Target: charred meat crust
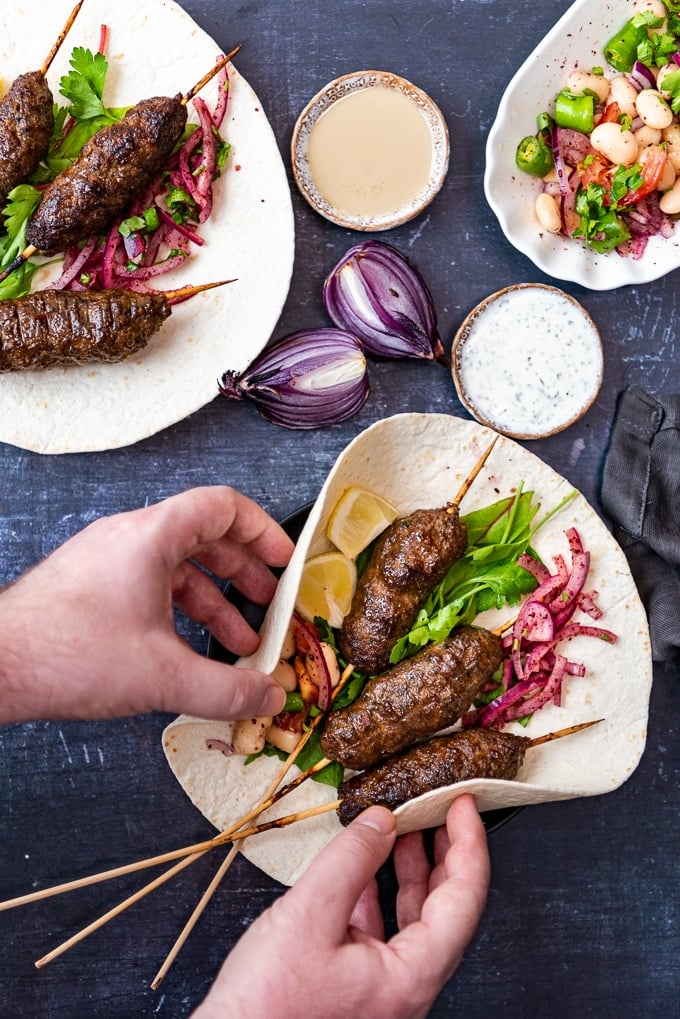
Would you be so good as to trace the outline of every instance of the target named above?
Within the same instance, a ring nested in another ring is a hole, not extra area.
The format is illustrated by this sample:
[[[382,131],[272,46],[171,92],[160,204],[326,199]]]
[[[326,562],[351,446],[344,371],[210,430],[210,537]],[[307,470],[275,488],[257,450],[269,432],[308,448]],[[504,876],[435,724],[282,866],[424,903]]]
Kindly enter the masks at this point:
[[[372,675],[387,667],[392,647],[410,628],[420,607],[431,591],[444,577],[453,563],[464,554],[467,543],[467,530],[455,504],[443,508],[420,510],[397,520],[386,529],[378,540],[368,565],[359,581],[350,610],[342,624],[339,641],[342,654],[358,668]]]
[[[11,190],[31,175],[47,152],[54,125],[53,97],[42,73],[35,71],[17,77],[0,104],[0,198],[3,204]]]
[[[27,227],[27,242],[46,254],[56,253],[85,238],[105,230],[133,197],[145,189],[162,169],[185,128],[187,112],[180,96],[151,98],[141,102],[129,110],[120,122],[101,129],[86,144],[73,164],[48,185],[33,218]]]
[[[321,736],[321,746],[326,757],[354,770],[362,770],[420,740],[431,736],[456,722],[470,705],[482,687],[502,662],[502,643],[500,637],[481,628],[461,627],[439,644],[430,645],[404,661],[368,681],[361,694],[352,704],[329,714]]]
[[[340,804],[338,814],[341,823],[346,826],[367,807],[373,805],[383,805],[393,810],[403,803],[431,790],[470,779],[483,778],[514,780],[522,765],[530,740],[510,733],[487,729],[473,728],[432,739],[345,781],[339,787]]]
[[[73,292],[57,290],[36,291],[22,298],[0,302],[0,373],[38,369],[63,365],[120,361],[144,347],[172,311],[163,293],[142,293],[120,290]]]

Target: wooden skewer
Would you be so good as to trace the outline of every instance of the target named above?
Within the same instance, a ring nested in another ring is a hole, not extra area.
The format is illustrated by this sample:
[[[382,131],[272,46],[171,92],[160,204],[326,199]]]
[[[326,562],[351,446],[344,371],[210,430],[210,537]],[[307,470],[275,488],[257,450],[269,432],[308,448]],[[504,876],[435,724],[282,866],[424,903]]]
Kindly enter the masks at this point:
[[[237,839],[187,921],[151,984],[152,989],[158,988],[226,873],[238,852],[244,839]],[[282,788],[278,788],[286,774],[324,716],[320,713],[313,720],[307,731],[286,760],[258,806],[257,813],[251,812],[252,816],[259,816],[262,812],[298,786],[307,778],[321,770],[331,762],[325,757],[312,767]],[[349,664],[344,670],[338,683],[333,691],[331,700],[334,701],[353,673],[353,665]],[[245,823],[249,819],[247,815],[239,824]]]
[[[232,840],[233,836],[247,823],[272,804],[269,796],[223,832],[219,832],[212,839],[121,866],[53,886],[0,902],[0,912],[38,901],[43,899],[129,874],[150,867],[173,861],[193,853],[198,854]],[[283,764],[269,788],[271,790],[277,787],[311,735],[311,731],[319,724],[323,716],[319,714],[313,721],[308,732]],[[334,699],[353,673],[353,666],[348,664],[333,693]]]
[[[598,719],[576,724],[563,729],[548,733],[530,740],[530,747],[534,747],[572,734],[603,722],[604,718]]]
[[[205,909],[231,865],[240,850],[240,840],[235,842],[195,907],[186,923],[150,985],[153,990],[157,990],[189,936],[195,925]],[[193,862],[190,857],[188,862]]]
[[[517,614],[508,620],[501,624],[493,630],[491,632],[498,636],[503,636],[501,635],[512,627],[513,627],[518,617]]]
[[[220,281],[196,285],[186,285],[182,287],[171,290],[165,291],[164,294],[168,302],[178,303],[196,295],[201,292],[226,285],[235,282],[235,279],[229,279]]]
[[[73,24],[85,0],[79,0],[71,12],[63,28],[39,71],[44,78],[58,51],[63,43]]]
[[[497,434],[475,465],[463,483],[458,493],[453,501],[453,505],[458,506],[471,487],[474,481],[482,469],[495,445],[499,437]]]
[[[243,45],[243,42],[232,49],[230,53],[220,59],[211,70],[206,73],[181,99],[182,106],[185,105],[200,92],[211,79],[239,52]]]
[[[239,841],[274,829],[283,828],[298,822],[327,813],[338,808],[341,800],[333,801],[277,818],[245,830],[239,833]],[[125,902],[104,915],[35,962],[36,967],[40,968],[59,956],[86,937],[120,912],[132,902]],[[173,853],[174,859],[179,855],[188,856],[202,849],[206,849],[233,840],[233,835],[223,833],[214,840],[197,844]],[[170,876],[168,872],[157,879],[157,883],[163,883]],[[190,859],[182,862],[189,866]],[[165,854],[165,858],[169,859],[169,854]]]

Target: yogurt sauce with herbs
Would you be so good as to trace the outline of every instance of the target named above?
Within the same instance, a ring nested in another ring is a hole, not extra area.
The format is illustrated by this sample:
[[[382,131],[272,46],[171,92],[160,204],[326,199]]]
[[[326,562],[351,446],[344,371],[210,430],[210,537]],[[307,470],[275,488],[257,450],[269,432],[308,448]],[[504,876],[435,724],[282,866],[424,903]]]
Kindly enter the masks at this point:
[[[602,381],[603,357],[598,331],[585,310],[575,301],[558,289],[537,285],[522,285],[506,290],[472,313],[457,335],[454,345],[454,377],[460,397],[471,413],[501,432],[519,437],[535,437],[556,432],[575,421],[594,401]]]

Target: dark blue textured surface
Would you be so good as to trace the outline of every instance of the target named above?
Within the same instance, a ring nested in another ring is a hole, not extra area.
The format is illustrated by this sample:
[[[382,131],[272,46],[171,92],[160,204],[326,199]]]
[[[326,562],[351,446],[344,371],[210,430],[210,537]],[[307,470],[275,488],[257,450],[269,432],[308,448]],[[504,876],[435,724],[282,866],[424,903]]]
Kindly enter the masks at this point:
[[[620,1019],[677,1015],[679,935],[676,851],[680,794],[680,694],[676,667],[656,669],[647,750],[637,771],[621,789],[605,797],[529,808],[492,836],[493,878],[486,916],[459,972],[439,997],[431,1016],[504,1014],[519,1019],[616,1016]],[[338,0],[296,5],[267,0],[184,0],[187,11],[225,47],[245,41],[237,66],[262,98],[286,161],[294,120],[311,95],[340,73],[367,68],[394,70],[428,91],[444,112],[452,134],[452,162],[445,188],[422,217],[382,237],[414,258],[432,287],[446,347],[467,311],[490,292],[517,281],[552,282],[507,244],[483,196],[484,143],[502,91],[517,67],[566,8],[566,2],[517,0]],[[322,433],[289,432],[264,423],[251,408],[216,400],[191,418],[131,448],[98,454],[42,456],[0,444],[0,583],[6,582],[90,520],[199,484],[220,482],[236,485],[280,518],[315,497],[336,454],[368,423],[399,410],[462,412],[446,369],[436,364],[371,364],[372,395],[357,418]],[[209,836],[211,827],[193,809],[165,765],[159,738],[166,719],[155,716],[102,724],[42,723],[13,727],[0,733],[0,898]],[[281,888],[239,858],[158,993],[147,986],[216,865],[205,858],[165,888],[38,973],[32,961],[143,882],[132,879],[92,888],[0,917],[0,1015],[47,1019],[182,1018],[202,999],[228,947]],[[583,420],[562,435],[531,444],[531,449],[566,476],[598,507],[599,477],[617,394],[630,381],[656,393],[680,390],[674,323],[678,312],[676,273],[642,288],[596,294],[564,284],[601,326],[607,367],[601,396]],[[296,263],[291,293],[274,336],[325,323],[320,294],[324,274],[358,237],[318,218],[295,193]],[[206,650],[207,634],[184,624],[183,631],[197,648]],[[383,875],[388,917],[391,875]]]

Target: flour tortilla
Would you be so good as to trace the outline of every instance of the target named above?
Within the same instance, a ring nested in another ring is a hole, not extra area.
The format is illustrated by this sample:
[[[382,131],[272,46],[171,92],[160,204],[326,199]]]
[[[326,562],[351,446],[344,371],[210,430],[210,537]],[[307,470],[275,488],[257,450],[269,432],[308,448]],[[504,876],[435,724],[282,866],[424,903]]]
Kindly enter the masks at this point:
[[[226,369],[243,370],[268,342],[288,292],[294,256],[294,225],[289,186],[277,144],[258,97],[232,64],[230,68],[230,100],[222,132],[232,148],[225,171],[215,186],[215,203],[211,217],[201,230],[205,243],[185,265],[157,281],[162,289],[234,278],[236,282],[181,303],[143,351],[118,364],[69,367],[0,376],[0,441],[45,454],[100,450],[128,445],[155,433],[194,412],[217,396],[217,380]],[[108,70],[105,98],[106,105],[127,106],[154,95],[174,95],[188,91],[214,64],[220,48],[178,5],[168,0],[87,0],[47,76],[55,101],[66,104],[57,91],[75,45],[97,51],[101,24],[109,27]],[[5,4],[0,12],[0,63],[3,93],[17,74],[40,67],[73,6],[73,0],[56,0],[37,17],[35,3]],[[43,289],[61,272],[58,265],[42,270],[34,277],[33,289]],[[217,87],[214,80],[200,94],[213,109]]]
[[[547,706],[535,715],[526,731],[516,723],[507,730],[533,737],[580,722],[604,718],[600,724],[575,736],[530,750],[516,781],[474,780],[430,792],[397,809],[398,831],[403,832],[440,825],[454,797],[472,791],[482,811],[605,793],[619,787],[635,770],[645,745],[652,672],[649,636],[645,614],[623,553],[585,498],[579,494],[536,535],[534,547],[548,565],[558,551],[569,558],[564,530],[575,525],[592,557],[587,589],[597,589],[604,614],[601,623],[620,637],[614,645],[581,636],[569,642],[569,657],[587,664],[586,678],[568,677],[561,707]],[[436,507],[451,499],[494,435],[487,427],[445,415],[404,414],[380,421],[358,436],[337,460],[314,506],[264,622],[260,649],[241,663],[270,671],[276,665],[305,559],[330,547],[323,531],[330,512],[340,495],[351,485],[367,486],[406,513],[420,507]],[[224,828],[252,807],[280,764],[268,757],[244,768],[240,757],[228,757],[206,747],[206,738],[230,739],[230,726],[181,717],[165,730],[164,744],[169,763],[189,797],[218,828]],[[519,483],[536,494],[541,517],[572,491],[572,485],[512,439],[500,437],[485,467],[461,504],[463,514],[511,494]],[[334,813],[300,823],[297,828],[267,833],[245,843],[243,852],[252,862],[283,883],[292,884],[340,825]],[[335,798],[335,790],[309,781],[266,816],[276,816]],[[511,617],[512,611],[485,613],[478,622],[491,628]]]

